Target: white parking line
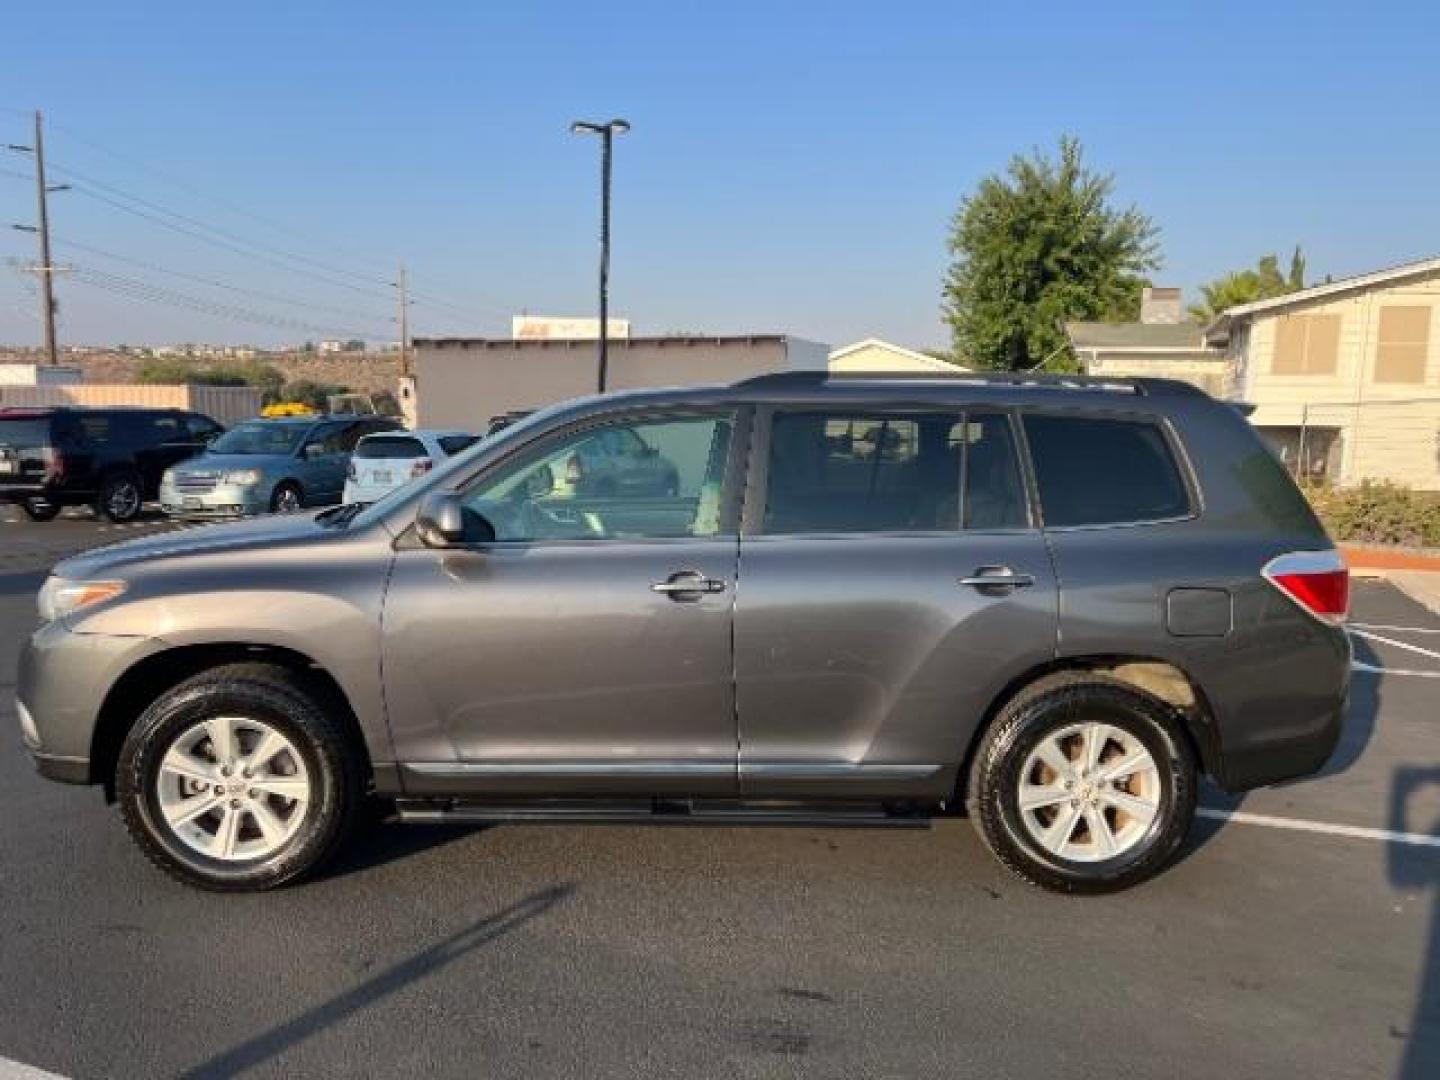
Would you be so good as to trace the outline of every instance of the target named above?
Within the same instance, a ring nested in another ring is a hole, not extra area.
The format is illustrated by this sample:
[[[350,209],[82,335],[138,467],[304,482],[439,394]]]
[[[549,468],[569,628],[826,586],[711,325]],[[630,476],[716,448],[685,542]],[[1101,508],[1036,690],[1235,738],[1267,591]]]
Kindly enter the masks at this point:
[[[1348,631],[1354,636],[1388,645],[1433,659],[1440,660],[1440,651],[1428,649],[1366,630],[1352,628]]]
[[[64,1080],[59,1075],[29,1066],[0,1056],[0,1080]]]
[[[1386,830],[1256,814],[1238,811],[1228,811],[1201,806],[1197,811],[1198,816],[1209,819],[1281,829],[1431,848],[1440,848],[1440,836]]]
[[[1440,628],[1411,627],[1382,624],[1350,623],[1346,626],[1352,630],[1361,630],[1395,632],[1426,634],[1440,634]]]
[[[1351,667],[1353,671],[1385,675],[1394,675],[1427,678],[1440,678],[1440,672],[1405,669],[1384,668],[1375,666],[1359,661],[1352,660]]]

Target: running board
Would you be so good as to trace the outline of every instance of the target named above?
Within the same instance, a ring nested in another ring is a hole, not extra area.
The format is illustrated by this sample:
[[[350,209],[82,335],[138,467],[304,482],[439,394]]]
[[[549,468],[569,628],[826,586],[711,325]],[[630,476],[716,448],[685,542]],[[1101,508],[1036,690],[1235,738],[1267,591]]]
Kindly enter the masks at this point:
[[[513,823],[709,825],[881,828],[928,828],[932,822],[928,813],[913,807],[888,807],[872,804],[843,804],[832,806],[705,800],[544,801],[497,803],[455,800],[396,799],[396,816],[400,822],[418,824],[490,824]]]

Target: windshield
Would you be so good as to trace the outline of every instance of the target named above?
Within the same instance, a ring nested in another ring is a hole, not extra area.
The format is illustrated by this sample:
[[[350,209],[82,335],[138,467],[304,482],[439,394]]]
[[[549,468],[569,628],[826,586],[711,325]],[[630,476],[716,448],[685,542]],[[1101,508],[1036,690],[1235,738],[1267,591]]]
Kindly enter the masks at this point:
[[[303,424],[279,424],[272,422],[256,421],[239,424],[215,440],[210,446],[210,452],[216,454],[245,455],[285,455],[294,453],[310,426]]]

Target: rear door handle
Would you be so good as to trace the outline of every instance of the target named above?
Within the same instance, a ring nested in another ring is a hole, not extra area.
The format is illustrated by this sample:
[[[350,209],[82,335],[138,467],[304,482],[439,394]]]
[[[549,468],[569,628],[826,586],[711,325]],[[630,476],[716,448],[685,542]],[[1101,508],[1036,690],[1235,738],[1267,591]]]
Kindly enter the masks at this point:
[[[1034,580],[1033,575],[1016,572],[1008,566],[983,566],[977,568],[972,576],[960,578],[958,583],[963,586],[986,590],[992,589],[1005,590],[1033,586]]]
[[[725,581],[707,577],[695,571],[682,571],[674,574],[664,581],[653,583],[650,587],[653,592],[668,595],[673,599],[679,600],[696,599],[703,595],[723,592],[727,586]]]

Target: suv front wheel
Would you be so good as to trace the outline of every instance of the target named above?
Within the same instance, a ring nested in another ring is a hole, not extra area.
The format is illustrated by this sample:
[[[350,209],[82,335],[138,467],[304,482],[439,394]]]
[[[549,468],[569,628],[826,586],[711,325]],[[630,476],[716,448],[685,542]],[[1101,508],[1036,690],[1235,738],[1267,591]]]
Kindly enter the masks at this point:
[[[179,881],[217,891],[252,891],[273,888],[310,872],[335,850],[348,832],[363,796],[362,767],[356,749],[299,677],[286,669],[262,664],[234,664],[201,673],[164,694],[146,710],[124,741],[117,766],[117,791],[128,830],[148,859]]]
[[[1189,831],[1195,812],[1196,770],[1194,751],[1173,709],[1123,682],[1098,674],[1076,673],[1049,677],[1020,692],[1004,706],[979,746],[970,773],[967,808],[985,843],[1000,860],[1027,880],[1052,890],[1071,893],[1100,893],[1123,889],[1153,876],[1171,859]]]

